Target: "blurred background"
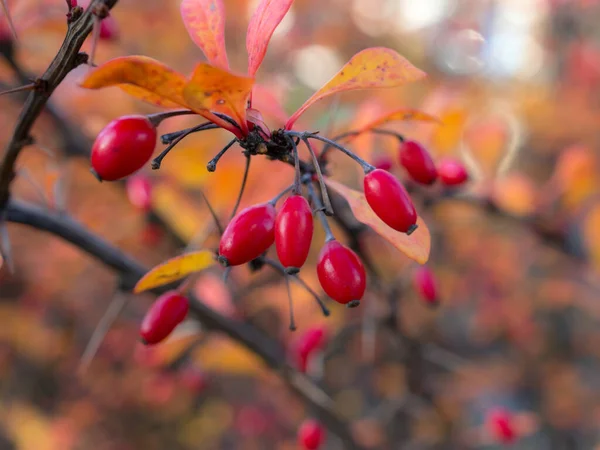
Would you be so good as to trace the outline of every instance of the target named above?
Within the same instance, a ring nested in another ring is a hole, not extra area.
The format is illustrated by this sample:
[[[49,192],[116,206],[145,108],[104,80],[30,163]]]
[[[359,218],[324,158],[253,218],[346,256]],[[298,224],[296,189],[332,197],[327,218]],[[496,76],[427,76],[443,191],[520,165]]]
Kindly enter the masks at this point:
[[[293,365],[296,341],[311,328],[325,329],[328,340],[308,363],[308,375],[326,391],[362,446],[371,449],[493,449],[505,445],[489,424],[490,411],[508,410],[516,439],[510,449],[600,449],[600,175],[598,165],[600,138],[600,1],[589,0],[297,0],[273,38],[257,80],[292,113],[357,51],[373,46],[390,46],[429,74],[427,80],[398,89],[347,94],[319,104],[303,117],[302,127],[332,136],[370,121],[382,112],[405,106],[439,116],[442,126],[408,121],[388,127],[425,144],[437,160],[450,156],[464,161],[472,177],[459,196],[446,196],[441,188],[412,188],[414,202],[433,235],[430,267],[437,279],[440,305],[432,309],[419,298],[411,283],[416,264],[369,232],[360,238],[380,275],[359,309],[349,310],[329,301],[332,316],[324,319],[309,294],[298,286],[292,286],[298,332],[289,332],[285,283],[280,275],[268,269],[252,274],[246,267],[234,270],[227,285],[221,281],[222,270],[216,266],[197,277],[192,289],[206,303],[228,317],[251,324],[287,350]],[[253,354],[225,336],[206,332],[192,318],[180,326],[167,342],[148,349],[138,341],[138,326],[153,297],[119,293],[116,275],[70,245],[35,230],[9,224],[16,273],[0,268],[0,449],[38,450],[71,449],[297,449],[296,430],[313,412]],[[215,173],[206,172],[206,164],[228,139],[226,132],[211,131],[186,138],[155,173],[147,168],[127,184],[96,182],[85,156],[95,136],[109,121],[121,115],[158,111],[115,89],[87,92],[76,85],[88,68],[81,65],[62,83],[33,131],[37,144],[23,152],[14,191],[16,197],[53,209],[63,209],[97,233],[150,267],[174,256],[206,234],[211,218],[198,190],[202,188],[221,216],[227,217],[237,197],[245,160],[236,150],[226,154]],[[107,21],[95,55],[96,64],[127,53],[151,56],[186,74],[204,57],[183,29],[177,0],[120,0]],[[66,6],[62,0],[16,0],[8,2],[19,37],[15,50],[16,67],[4,60],[0,66],[2,91],[43,72],[64,39]],[[269,199],[290,182],[294,172],[279,163],[254,159],[242,207]],[[246,69],[245,30],[257,1],[227,0],[227,46],[232,67],[241,73]],[[390,158],[394,174],[406,178],[398,163],[396,140],[370,136],[355,140],[352,149],[371,162]],[[19,95],[0,97],[0,144],[5,148],[23,102]],[[108,306],[119,313],[92,359],[82,356]],[[356,188],[361,183],[356,168],[337,154],[332,159],[334,177]],[[314,264],[324,235],[317,225],[309,262],[300,275],[320,294]],[[165,122],[159,130],[166,134],[198,123],[185,115]],[[332,432],[322,448],[345,448]],[[2,15],[3,39],[11,37]],[[282,125],[268,116],[272,128]]]

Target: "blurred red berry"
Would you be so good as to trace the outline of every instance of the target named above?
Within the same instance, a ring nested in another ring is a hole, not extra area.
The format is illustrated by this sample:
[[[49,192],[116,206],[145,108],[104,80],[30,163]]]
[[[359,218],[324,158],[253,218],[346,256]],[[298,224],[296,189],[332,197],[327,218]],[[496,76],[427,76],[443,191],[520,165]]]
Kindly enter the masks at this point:
[[[128,179],[126,183],[126,190],[128,198],[132,205],[144,211],[150,210],[152,203],[152,184],[149,178],[144,175],[137,175]]]
[[[389,157],[385,156],[382,156],[378,158],[373,162],[373,166],[377,169],[385,170],[386,171],[390,171],[393,166],[393,162],[392,161]]]
[[[517,435],[512,415],[509,411],[499,408],[490,412],[487,420],[490,433],[495,440],[504,444],[509,444],[514,443],[517,439]]]
[[[119,29],[118,24],[114,18],[110,15],[101,20],[100,24],[99,39],[109,41],[118,39],[119,35]]]
[[[364,192],[368,203],[377,216],[390,227],[396,230],[410,234],[416,229],[417,214],[411,199],[403,185],[390,173],[380,169],[375,169],[367,174],[364,179]]]
[[[436,282],[434,274],[428,267],[423,266],[416,269],[413,275],[413,283],[416,291],[427,304],[431,305],[437,305],[438,300]]]
[[[400,147],[399,156],[400,163],[406,170],[411,178],[416,182],[427,185],[433,184],[436,180],[438,175],[433,159],[427,150],[419,143],[409,140],[402,143]]]
[[[317,270],[319,281],[327,295],[339,303],[351,306],[358,306],[359,300],[363,297],[366,287],[366,273],[363,265],[359,258],[352,250],[335,240],[332,240],[325,243],[321,251],[318,259]]]
[[[275,224],[275,242],[278,258],[283,265],[291,273],[296,273],[300,269],[307,259],[312,240],[313,232],[313,220],[311,207],[306,199],[300,195],[293,195],[286,199],[284,203],[277,213]]]
[[[294,352],[298,369],[303,372],[306,372],[309,360],[310,357],[317,351],[321,349],[326,345],[327,337],[326,329],[320,325],[316,327],[313,327],[305,331],[297,340],[294,348]]]
[[[182,386],[190,392],[194,394],[198,394],[205,390],[208,385],[208,378],[204,372],[196,367],[192,366],[185,366],[179,374],[179,380]]]
[[[464,183],[468,180],[468,173],[466,169],[463,164],[456,160],[452,159],[445,159],[439,163],[438,168],[438,173],[441,181],[444,185],[449,186],[456,186],[460,185]]]
[[[114,181],[130,175],[140,169],[151,157],[156,144],[157,134],[156,128],[152,124],[145,116],[131,115],[121,117],[110,122],[98,135],[93,145],[91,155],[91,162],[94,173],[101,180]]]
[[[158,343],[165,339],[186,317],[189,309],[189,303],[187,298],[176,291],[169,291],[161,296],[155,301],[146,314],[142,322],[140,329],[140,334],[144,342],[149,345]]]
[[[274,206],[270,203],[265,203],[246,208],[236,215],[227,226],[220,240],[219,253],[219,259],[225,266],[234,266],[246,263],[256,258],[266,251],[273,243],[275,238],[274,231],[276,211]]]
[[[303,422],[298,432],[298,442],[302,449],[307,450],[318,450],[324,441],[325,439],[325,430],[320,424],[320,423],[313,419],[308,419]]]

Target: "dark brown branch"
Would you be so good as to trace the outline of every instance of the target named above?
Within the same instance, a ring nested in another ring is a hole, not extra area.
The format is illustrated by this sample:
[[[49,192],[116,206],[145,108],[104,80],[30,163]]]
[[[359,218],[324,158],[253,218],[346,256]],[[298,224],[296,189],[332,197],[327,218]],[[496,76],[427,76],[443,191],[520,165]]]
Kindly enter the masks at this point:
[[[346,449],[362,449],[353,438],[348,425],[335,411],[333,402],[327,394],[307,377],[287,364],[285,349],[276,342],[268,338],[251,325],[224,317],[193,297],[189,309],[207,329],[223,333],[244,346],[257,355],[287,383],[289,387],[317,412],[319,418],[327,428],[342,440]],[[145,267],[87,229],[76,221],[64,215],[51,212],[23,202],[10,200],[5,211],[7,221],[26,225],[52,234],[74,245],[117,272],[121,278],[121,285],[124,290],[131,290],[135,284],[147,271]],[[157,294],[166,291],[168,286],[152,291]]]
[[[31,135],[31,130],[35,122],[44,109],[52,93],[71,70],[83,63],[87,62],[87,55],[80,53],[80,49],[92,29],[94,21],[94,12],[98,9],[110,9],[116,4],[117,0],[93,0],[87,10],[78,18],[69,23],[68,30],[62,45],[57,54],[43,75],[35,81],[41,87],[30,93],[27,98],[18,119],[10,141],[6,149],[0,168],[0,211],[5,207],[10,197],[10,185],[15,176],[15,165],[22,148],[32,142]]]

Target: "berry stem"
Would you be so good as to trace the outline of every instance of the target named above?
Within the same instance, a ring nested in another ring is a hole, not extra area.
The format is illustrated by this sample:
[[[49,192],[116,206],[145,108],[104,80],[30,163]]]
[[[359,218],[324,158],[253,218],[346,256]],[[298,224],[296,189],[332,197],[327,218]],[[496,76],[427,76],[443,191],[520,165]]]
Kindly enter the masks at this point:
[[[309,195],[312,200],[318,216],[324,230],[326,234],[326,243],[335,239],[335,238],[328,223],[326,216],[324,212],[324,207],[321,199],[317,196],[312,184],[313,183],[308,183],[307,188],[309,192]]]
[[[286,194],[291,191],[294,192],[295,187],[295,183],[286,188],[269,201],[274,207],[278,201]]]
[[[182,130],[170,133],[165,134],[161,136],[161,142],[163,145],[167,145],[171,143],[180,136],[184,134],[187,135],[191,133],[212,129],[220,128],[219,126],[211,122],[206,122],[202,124]]]
[[[298,150],[297,145],[294,139],[290,136],[286,136],[292,147],[294,156],[294,163],[295,173],[294,184],[292,192],[294,194],[300,193],[301,178],[301,174],[300,170]]]
[[[196,113],[190,110],[173,110],[175,111],[170,111],[152,114],[148,115],[147,118],[152,124],[155,127],[157,127],[165,120],[172,117],[184,115],[191,115]],[[162,142],[166,145],[168,143]]]
[[[216,170],[216,166],[218,162],[225,153],[237,142],[238,142],[238,138],[234,138],[212,159],[211,159],[207,165],[207,169],[209,172],[213,172]]]
[[[364,131],[357,130],[346,132],[339,135],[333,138],[332,141],[338,141],[350,137],[354,137],[364,133],[369,132],[376,134],[386,135],[396,137],[400,142],[404,142],[405,140],[404,136],[399,133],[390,130],[375,128]],[[320,162],[323,163],[328,152],[334,145],[327,143],[321,153],[319,157]]]
[[[249,154],[246,154],[246,162],[242,182],[240,190],[230,217],[230,220],[235,216],[239,207],[245,188],[249,172],[251,157]]]
[[[232,268],[232,266],[227,266],[225,269],[223,274],[222,277],[223,282],[226,283],[231,272]]]
[[[319,162],[313,149],[310,143],[307,138],[302,138],[309,151],[312,159],[313,165],[317,174],[318,179],[322,195],[324,206],[324,210],[325,214],[330,216],[333,215],[333,210],[326,187],[321,170]]]
[[[328,316],[330,315],[330,311],[329,310],[315,291],[302,279],[296,274],[292,275],[291,276],[299,283],[314,297],[320,308],[324,316]]]
[[[208,124],[203,124],[195,127],[184,130],[174,139],[170,143],[157,157],[152,160],[151,167],[153,170],[157,170],[161,167],[162,161],[173,148],[181,142],[184,138],[193,133],[198,131],[202,131],[207,129],[211,129],[214,127],[207,127]]]
[[[206,203],[210,213],[217,227],[220,237],[223,233],[224,229],[214,210],[207,197],[202,189],[198,190]]]
[[[370,164],[351,151],[340,144],[332,140],[318,135],[313,133],[304,138],[305,139],[312,138],[326,143],[339,150],[351,158],[355,161],[361,166],[365,173],[368,173],[376,168]]]

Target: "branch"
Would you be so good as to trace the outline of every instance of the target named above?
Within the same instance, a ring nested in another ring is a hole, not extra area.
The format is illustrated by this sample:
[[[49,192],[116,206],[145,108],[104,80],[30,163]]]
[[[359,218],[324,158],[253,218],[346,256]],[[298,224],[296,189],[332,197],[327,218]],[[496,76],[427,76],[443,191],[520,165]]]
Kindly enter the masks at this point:
[[[250,325],[224,317],[196,299],[192,295],[190,305],[190,310],[206,328],[213,331],[222,332],[257,355],[286,382],[289,387],[316,411],[321,421],[344,442],[344,448],[358,450],[362,448],[354,440],[348,425],[335,410],[332,399],[305,375],[297,371],[286,363],[285,349]],[[48,211],[20,201],[9,200],[5,212],[7,221],[29,226],[54,235],[74,245],[114,270],[120,275],[123,290],[131,290],[137,281],[147,272],[147,268],[87,229],[75,220],[63,215]],[[166,291],[169,287],[163,287],[151,291],[158,294]]]
[[[30,133],[35,122],[44,109],[52,93],[71,70],[83,63],[87,62],[87,55],[79,52],[85,40],[92,30],[96,12],[105,9],[110,9],[116,4],[117,0],[93,0],[87,10],[70,22],[65,39],[57,54],[43,75],[36,81],[39,87],[28,95],[18,119],[10,141],[6,149],[0,169],[0,210],[4,209],[10,197],[10,185],[15,176],[15,165],[22,148],[33,142]]]

